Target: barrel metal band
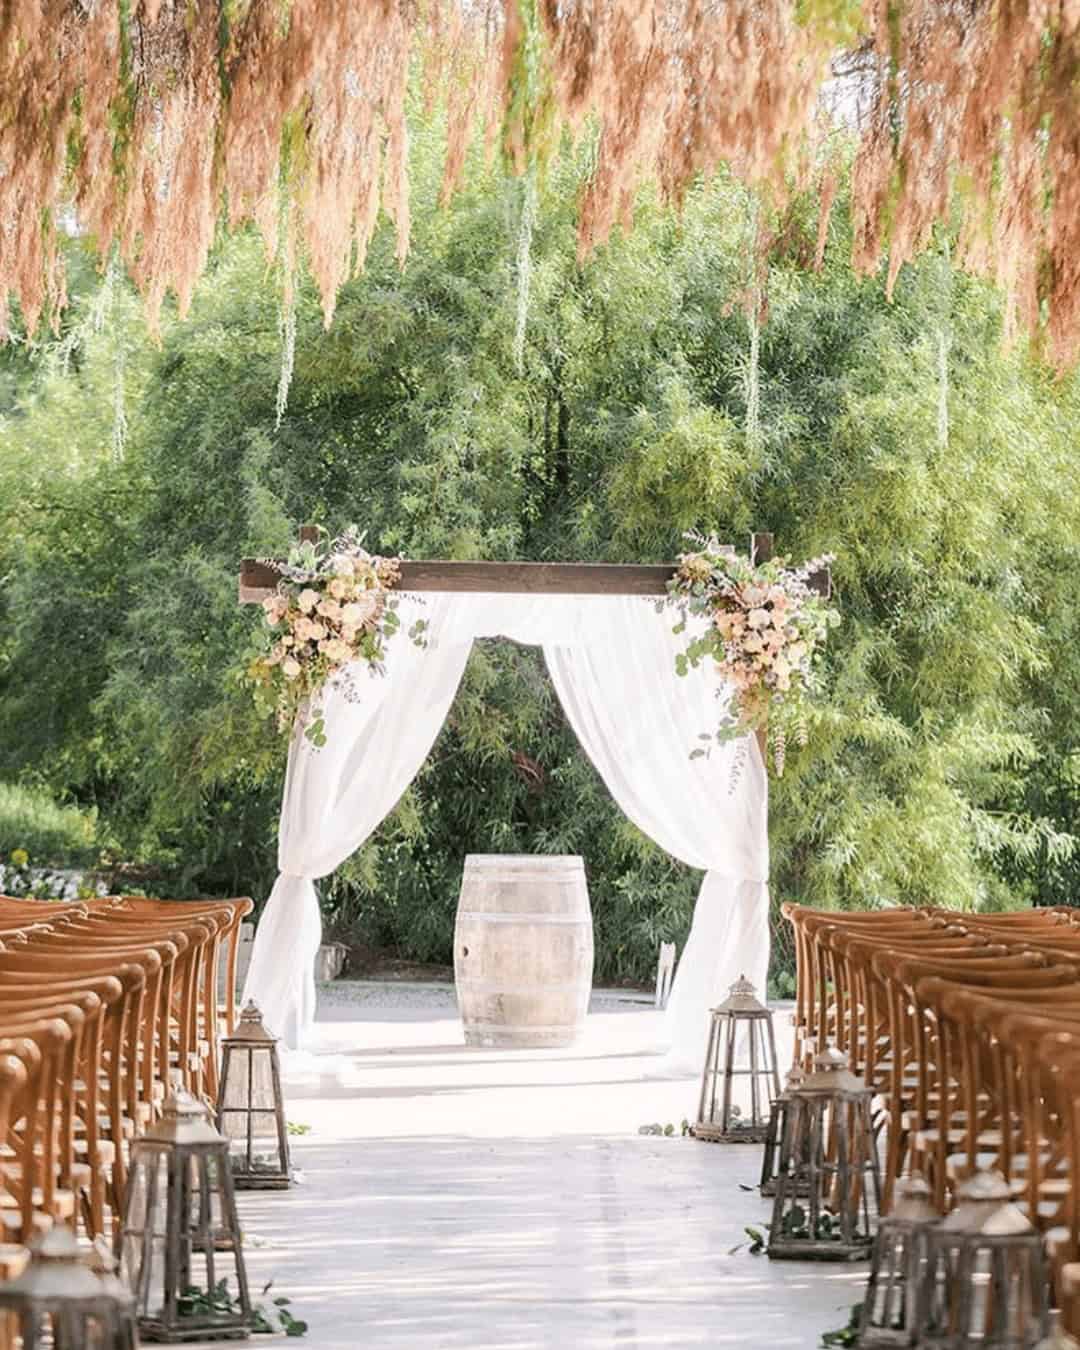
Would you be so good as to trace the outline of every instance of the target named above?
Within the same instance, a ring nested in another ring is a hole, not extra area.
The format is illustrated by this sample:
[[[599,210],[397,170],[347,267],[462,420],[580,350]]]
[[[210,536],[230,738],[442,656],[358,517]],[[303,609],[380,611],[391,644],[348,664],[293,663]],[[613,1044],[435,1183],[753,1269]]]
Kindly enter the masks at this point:
[[[576,1028],[566,1023],[558,1025],[541,1025],[487,1021],[477,1021],[470,1019],[467,1027],[467,1031],[489,1030],[495,1033],[508,1034],[556,1035],[563,1036],[573,1034]]]
[[[457,920],[475,921],[493,923],[525,923],[547,925],[587,925],[590,921],[587,916],[573,917],[531,912],[509,913],[466,911],[458,911]]]
[[[582,982],[542,983],[499,980],[470,979],[466,977],[456,979],[457,987],[473,991],[498,993],[508,997],[524,995],[541,995],[555,993],[579,995],[583,992]]]

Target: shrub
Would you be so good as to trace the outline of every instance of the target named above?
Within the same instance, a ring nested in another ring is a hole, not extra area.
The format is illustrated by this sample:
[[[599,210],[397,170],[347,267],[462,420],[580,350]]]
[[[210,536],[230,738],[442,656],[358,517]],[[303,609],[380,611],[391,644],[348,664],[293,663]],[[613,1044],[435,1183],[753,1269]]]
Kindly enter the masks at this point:
[[[0,783],[0,860],[7,860],[16,850],[23,850],[34,866],[82,866],[95,861],[97,829],[95,814],[82,812],[74,807],[57,804],[45,791],[20,785]]]

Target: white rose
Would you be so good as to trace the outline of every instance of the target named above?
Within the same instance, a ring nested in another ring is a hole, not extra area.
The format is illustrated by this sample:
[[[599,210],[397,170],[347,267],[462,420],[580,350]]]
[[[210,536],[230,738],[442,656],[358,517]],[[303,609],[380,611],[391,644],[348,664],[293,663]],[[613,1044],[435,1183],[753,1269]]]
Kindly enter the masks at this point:
[[[297,602],[301,610],[305,613],[310,613],[316,606],[319,602],[320,598],[319,592],[310,588],[306,588],[300,592]]]
[[[759,629],[767,626],[772,622],[768,611],[762,608],[755,608],[749,613],[747,621],[750,628]]]
[[[300,673],[301,668],[299,662],[291,657],[282,662],[282,671],[286,678],[291,679],[295,679]]]

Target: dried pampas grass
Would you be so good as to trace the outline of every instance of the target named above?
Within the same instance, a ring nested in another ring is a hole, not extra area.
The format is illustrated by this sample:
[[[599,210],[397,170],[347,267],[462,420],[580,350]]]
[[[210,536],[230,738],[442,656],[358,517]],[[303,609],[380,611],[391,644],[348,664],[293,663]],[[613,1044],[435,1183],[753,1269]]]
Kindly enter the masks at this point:
[[[0,333],[13,296],[29,329],[58,317],[66,299],[58,229],[71,209],[106,258],[115,245],[142,293],[152,322],[170,289],[185,311],[222,214],[232,226],[254,221],[285,275],[286,313],[293,269],[302,252],[316,280],[329,324],[340,285],[362,265],[381,208],[393,220],[401,259],[409,242],[407,83],[415,71],[427,103],[444,105],[449,135],[441,197],[448,202],[465,171],[467,147],[478,133],[519,173],[551,151],[564,131],[596,135],[595,161],[579,201],[579,244],[583,255],[631,220],[638,184],[649,179],[676,205],[692,179],[724,163],[783,209],[789,184],[820,174],[821,224],[810,262],[820,266],[836,183],[820,146],[823,122],[846,124],[858,142],[852,181],[856,267],[874,272],[886,261],[889,285],[960,201],[959,261],[1003,285],[1010,322],[1042,335],[1060,365],[1074,357],[1080,341],[1080,9],[1072,0],[703,0],[58,0],[7,0],[0,8]]]

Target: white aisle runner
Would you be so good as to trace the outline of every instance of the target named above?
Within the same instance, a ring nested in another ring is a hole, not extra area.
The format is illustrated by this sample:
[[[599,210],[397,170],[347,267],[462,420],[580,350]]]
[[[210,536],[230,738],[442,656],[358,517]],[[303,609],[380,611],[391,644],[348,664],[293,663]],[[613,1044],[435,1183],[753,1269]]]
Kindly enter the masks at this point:
[[[740,1350],[813,1350],[822,1331],[841,1326],[860,1295],[866,1269],[782,1264],[748,1254],[743,1226],[767,1223],[769,1209],[752,1190],[760,1155],[757,1148],[638,1136],[639,1124],[678,1122],[693,1088],[689,1081],[645,1082],[651,1058],[639,1052],[657,1033],[658,1015],[645,1005],[597,997],[580,1046],[547,1052],[465,1050],[451,987],[340,985],[324,992],[318,1039],[338,1052],[287,1085],[289,1119],[312,1126],[292,1143],[305,1183],[288,1193],[247,1194],[240,1199],[254,1289],[274,1279],[272,1294],[291,1297],[293,1314],[308,1321],[307,1350],[654,1350],[658,1347],[731,1347]]]

